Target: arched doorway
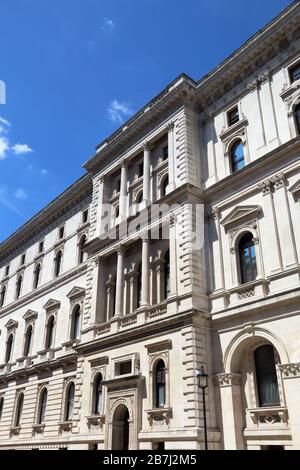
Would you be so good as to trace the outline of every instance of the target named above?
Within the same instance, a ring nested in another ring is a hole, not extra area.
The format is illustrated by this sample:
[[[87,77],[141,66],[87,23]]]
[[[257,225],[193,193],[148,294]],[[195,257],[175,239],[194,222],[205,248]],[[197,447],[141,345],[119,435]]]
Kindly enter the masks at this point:
[[[120,404],[116,409],[114,413],[113,419],[112,434],[112,450],[129,450],[129,413],[128,409],[124,404]]]

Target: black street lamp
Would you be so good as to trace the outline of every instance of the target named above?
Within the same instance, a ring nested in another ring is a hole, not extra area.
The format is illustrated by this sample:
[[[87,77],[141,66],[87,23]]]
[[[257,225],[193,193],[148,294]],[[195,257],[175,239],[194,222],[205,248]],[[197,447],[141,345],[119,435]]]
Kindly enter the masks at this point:
[[[203,410],[204,428],[205,448],[205,450],[208,450],[207,430],[206,411],[205,389],[208,387],[208,375],[204,370],[203,366],[202,366],[200,371],[198,371],[197,376],[198,384],[198,388],[203,390],[202,391],[202,400]]]

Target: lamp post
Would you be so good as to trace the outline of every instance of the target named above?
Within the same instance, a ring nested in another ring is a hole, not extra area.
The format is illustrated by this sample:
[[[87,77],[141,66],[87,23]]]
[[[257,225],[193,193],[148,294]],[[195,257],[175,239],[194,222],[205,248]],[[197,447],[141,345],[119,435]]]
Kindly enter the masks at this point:
[[[202,400],[203,410],[204,430],[205,446],[205,450],[208,450],[207,430],[206,411],[205,389],[208,387],[208,375],[204,370],[203,366],[202,366],[200,371],[198,371],[197,376],[198,384],[198,388],[203,390],[202,391]]]

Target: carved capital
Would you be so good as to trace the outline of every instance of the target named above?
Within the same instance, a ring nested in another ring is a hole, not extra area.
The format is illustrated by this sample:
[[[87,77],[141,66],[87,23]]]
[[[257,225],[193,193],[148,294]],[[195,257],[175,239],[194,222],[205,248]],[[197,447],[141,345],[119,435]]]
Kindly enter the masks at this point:
[[[142,145],[142,146],[144,150],[145,151],[149,151],[150,149],[150,145],[148,141],[144,141]]]
[[[216,386],[217,385],[221,387],[225,386],[240,385],[241,381],[241,374],[235,373],[225,373],[221,374],[217,374],[214,378],[214,382]]]
[[[166,125],[166,129],[168,132],[172,132],[174,129],[174,122],[172,121],[170,122]]]
[[[220,220],[221,218],[221,212],[219,207],[214,207],[211,212],[211,216],[216,220]]]
[[[280,173],[271,178],[271,180],[276,190],[277,189],[278,189],[285,186],[287,183],[286,176],[283,174],[285,173]]]
[[[300,377],[300,363],[292,363],[288,364],[283,364],[279,365],[279,369],[280,369],[284,378]]]
[[[270,79],[270,73],[269,71],[265,71],[265,72],[261,74],[258,78],[258,82],[261,84],[263,84],[269,81]]]
[[[260,82],[256,79],[254,80],[249,83],[248,82],[247,88],[251,93],[258,89],[259,83]]]
[[[271,193],[273,188],[273,184],[271,179],[269,179],[263,182],[258,185],[259,190],[261,190],[264,196]]]
[[[125,253],[125,247],[123,245],[119,244],[116,249],[118,255],[124,255]]]

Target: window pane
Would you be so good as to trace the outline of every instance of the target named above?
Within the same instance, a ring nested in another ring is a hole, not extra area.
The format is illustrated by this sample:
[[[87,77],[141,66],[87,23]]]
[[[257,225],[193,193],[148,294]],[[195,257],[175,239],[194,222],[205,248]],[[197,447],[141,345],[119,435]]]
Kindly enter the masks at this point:
[[[291,82],[293,82],[299,79],[300,79],[300,63],[299,63],[290,70]]]
[[[235,172],[243,168],[245,165],[243,144],[241,142],[234,145],[231,152],[231,156],[232,172]]]
[[[270,345],[266,345],[260,347],[256,349],[255,354],[255,362],[257,381],[258,392],[259,398],[259,402],[260,406],[270,406],[279,405],[280,403],[278,386],[273,347]]]
[[[296,124],[297,130],[300,135],[300,102],[296,107],[294,113]]]

